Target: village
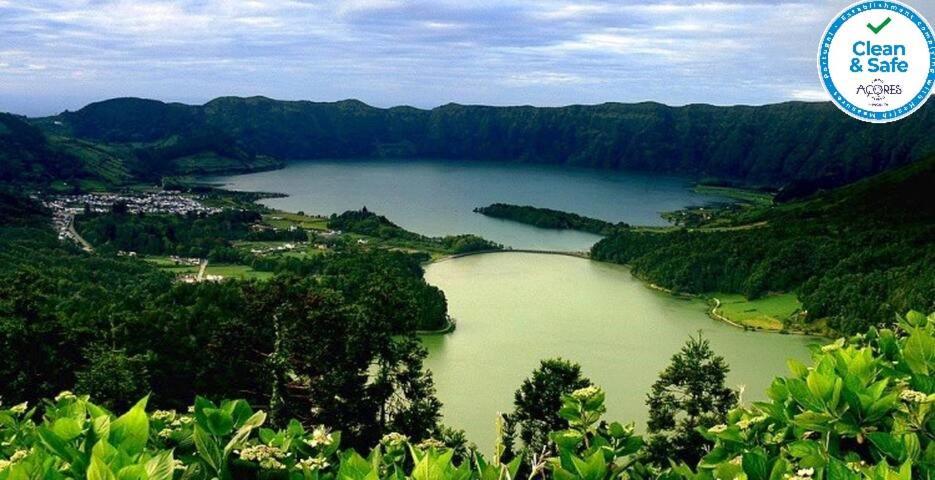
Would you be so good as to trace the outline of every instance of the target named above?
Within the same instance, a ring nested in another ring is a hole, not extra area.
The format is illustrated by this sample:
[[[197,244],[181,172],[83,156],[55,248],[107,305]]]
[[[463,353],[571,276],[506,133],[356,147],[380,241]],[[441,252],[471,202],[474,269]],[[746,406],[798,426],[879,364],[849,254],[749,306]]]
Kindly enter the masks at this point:
[[[93,193],[70,195],[53,195],[36,199],[41,201],[45,207],[51,210],[53,225],[61,240],[70,239],[89,251],[94,250],[74,229],[73,224],[75,215],[86,213],[103,213],[112,211],[118,205],[125,208],[127,213],[140,214],[187,214],[208,215],[220,212],[220,208],[205,206],[198,196],[186,195],[169,191],[157,191],[155,192],[123,193]]]

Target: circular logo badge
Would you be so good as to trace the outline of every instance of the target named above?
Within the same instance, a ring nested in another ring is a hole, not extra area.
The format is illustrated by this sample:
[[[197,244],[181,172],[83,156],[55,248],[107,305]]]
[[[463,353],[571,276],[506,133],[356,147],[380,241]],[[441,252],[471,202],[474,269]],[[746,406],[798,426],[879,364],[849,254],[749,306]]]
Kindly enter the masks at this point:
[[[894,1],[861,1],[843,10],[830,24],[823,35],[818,56],[818,65],[821,81],[835,104],[850,116],[866,122],[879,123],[891,122],[906,117],[921,107],[929,97],[935,82],[935,38],[931,25],[918,13],[904,4]]]

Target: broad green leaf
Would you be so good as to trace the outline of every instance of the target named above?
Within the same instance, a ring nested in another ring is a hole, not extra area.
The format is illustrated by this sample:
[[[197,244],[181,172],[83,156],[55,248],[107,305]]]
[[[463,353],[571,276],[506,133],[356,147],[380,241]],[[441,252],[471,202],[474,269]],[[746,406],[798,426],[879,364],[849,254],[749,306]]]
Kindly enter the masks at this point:
[[[226,436],[232,431],[234,423],[232,415],[224,410],[212,408],[206,408],[203,412],[205,419],[205,424],[204,426],[208,432],[216,436]]]
[[[90,465],[87,471],[87,480],[116,480],[116,477],[107,465],[100,459],[96,457],[92,457]]]
[[[199,455],[215,472],[219,472],[222,466],[223,458],[220,448],[214,438],[199,425],[195,425],[194,430],[193,437],[196,448]]]
[[[142,399],[127,412],[112,423],[110,429],[110,443],[115,446],[121,449],[128,454],[135,455],[142,452],[148,439],[149,433],[149,421],[145,410],[148,399],[148,396]]]
[[[76,438],[82,434],[83,430],[82,426],[78,422],[71,418],[66,417],[56,420],[53,424],[52,429],[60,439],[66,442]]]
[[[902,441],[896,437],[886,432],[871,432],[866,436],[878,451],[895,461],[900,462],[905,461],[907,453]]]
[[[916,328],[912,332],[903,349],[903,357],[913,373],[925,375],[929,374],[933,367],[935,362],[935,340],[929,333],[922,329]]]
[[[749,480],[768,480],[768,474],[767,459],[763,454],[756,452],[750,452],[743,454],[742,465],[744,473],[746,473]]]
[[[145,470],[149,480],[172,480],[173,478],[174,470],[173,451],[162,451],[145,463]]]
[[[264,423],[267,415],[262,411],[258,411],[245,421],[238,431],[231,439],[225,447],[223,453],[225,459],[242,441],[248,437],[251,431]],[[336,438],[332,445],[336,448],[339,440]]]

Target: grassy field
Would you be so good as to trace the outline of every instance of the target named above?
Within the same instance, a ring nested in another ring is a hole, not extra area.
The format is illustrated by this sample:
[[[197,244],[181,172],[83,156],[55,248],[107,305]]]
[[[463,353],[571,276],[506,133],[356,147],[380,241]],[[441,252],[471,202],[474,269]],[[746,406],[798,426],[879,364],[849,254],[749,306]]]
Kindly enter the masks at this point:
[[[284,229],[294,225],[307,230],[328,231],[328,218],[322,217],[279,211],[275,211],[262,217],[265,223],[277,228]]]
[[[194,274],[198,273],[199,267],[198,265],[177,264],[167,256],[147,256],[142,258],[147,262],[152,264],[163,270],[177,275]]]
[[[271,272],[254,271],[251,267],[243,265],[223,264],[209,264],[205,273],[207,275],[218,275],[225,278],[254,279],[265,280],[271,278],[274,274]]]
[[[791,293],[772,295],[754,300],[747,300],[744,296],[737,294],[715,293],[711,297],[721,301],[716,313],[723,316],[732,322],[753,328],[768,330],[783,330],[783,321],[791,316],[801,309],[801,304],[795,295]]]
[[[767,205],[771,205],[773,201],[773,197],[771,194],[759,191],[729,187],[725,187],[705,185],[696,185],[692,191],[702,194],[716,195],[733,199],[742,203],[746,203],[757,206]]]

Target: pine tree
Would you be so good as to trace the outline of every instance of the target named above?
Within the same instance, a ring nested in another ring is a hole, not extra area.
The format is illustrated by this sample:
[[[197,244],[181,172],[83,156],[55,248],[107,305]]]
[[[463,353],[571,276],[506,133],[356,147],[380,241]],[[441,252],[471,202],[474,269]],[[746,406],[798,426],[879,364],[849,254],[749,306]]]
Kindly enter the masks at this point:
[[[650,416],[648,424],[650,460],[660,466],[668,466],[668,459],[687,462],[690,466],[696,464],[711,446],[697,431],[697,427],[708,428],[724,422],[728,411],[736,404],[738,394],[724,385],[729,368],[724,359],[713,352],[708,341],[699,333],[698,337],[691,337],[678,353],[673,356],[670,364],[661,374],[653,386],[647,400]]]

